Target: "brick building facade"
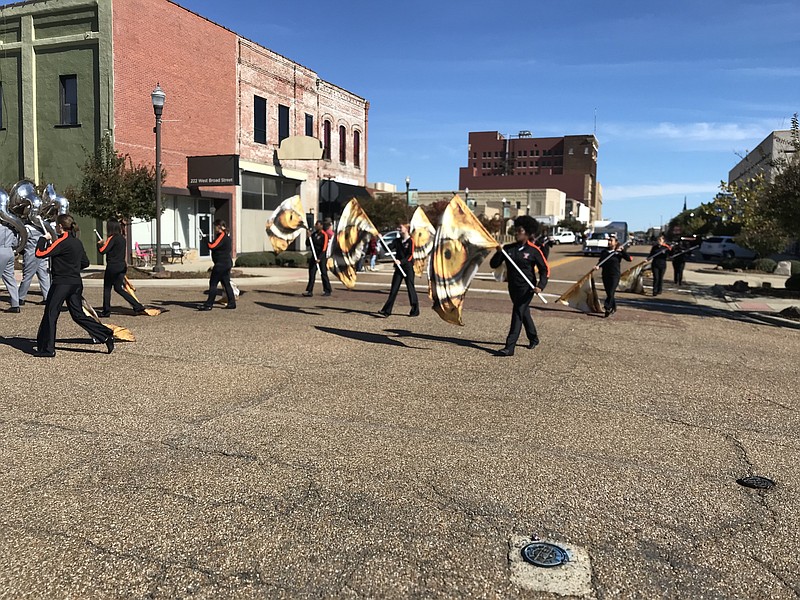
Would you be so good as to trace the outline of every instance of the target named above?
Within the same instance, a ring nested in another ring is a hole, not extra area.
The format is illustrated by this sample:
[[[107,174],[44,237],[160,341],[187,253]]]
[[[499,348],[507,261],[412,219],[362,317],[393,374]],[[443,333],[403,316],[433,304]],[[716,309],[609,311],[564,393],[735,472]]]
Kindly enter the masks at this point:
[[[4,119],[8,124],[0,165],[0,178],[9,185],[22,177],[56,183],[57,190],[79,183],[86,148],[96,148],[104,135],[111,135],[116,148],[138,164],[155,163],[154,115],[150,95],[157,82],[167,94],[162,120],[162,162],[165,172],[161,244],[176,242],[207,255],[200,233],[209,231],[212,218],[224,218],[231,226],[236,252],[270,249],[263,224],[275,206],[285,198],[299,192],[308,211],[319,214],[320,183],[342,191],[326,205],[335,213],[347,194],[358,194],[366,184],[368,101],[319,77],[317,73],[168,0],[51,0],[15,3],[2,7],[4,19],[0,31],[5,55],[0,60],[0,88],[6,104]],[[188,187],[187,156],[236,155],[239,160],[239,186]],[[279,142],[291,136],[310,136],[325,144],[322,160],[278,160]],[[65,76],[76,91],[77,120],[63,123]],[[143,245],[155,242],[155,222],[138,222],[133,224],[133,239]],[[91,239],[86,247],[96,259]]]

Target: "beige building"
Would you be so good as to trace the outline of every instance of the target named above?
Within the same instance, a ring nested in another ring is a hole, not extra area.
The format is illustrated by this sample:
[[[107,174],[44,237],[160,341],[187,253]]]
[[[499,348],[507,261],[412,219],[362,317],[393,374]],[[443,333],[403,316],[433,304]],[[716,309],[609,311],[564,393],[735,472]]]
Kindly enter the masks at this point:
[[[768,180],[773,181],[776,173],[775,164],[792,156],[794,149],[791,143],[791,130],[778,130],[771,133],[754,149],[747,154],[729,173],[728,183],[743,182],[753,177],[759,173],[765,173]]]
[[[530,215],[536,217],[548,217],[547,221],[555,223],[566,218],[566,193],[556,189],[549,188],[545,189],[529,189],[487,190],[473,191],[469,190],[428,192],[416,192],[417,204],[426,205],[442,200],[448,200],[456,193],[467,202],[476,215],[484,214],[487,218],[492,218],[496,215],[506,219],[512,219],[520,215]]]

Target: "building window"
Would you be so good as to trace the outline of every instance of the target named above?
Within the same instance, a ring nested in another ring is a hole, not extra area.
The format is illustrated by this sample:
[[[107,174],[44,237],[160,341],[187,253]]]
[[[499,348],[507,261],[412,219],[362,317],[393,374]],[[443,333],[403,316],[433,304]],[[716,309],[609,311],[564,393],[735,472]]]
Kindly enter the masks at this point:
[[[346,164],[346,130],[345,126],[339,126],[339,160],[341,164]]]
[[[305,135],[310,137],[314,137],[314,120],[313,115],[306,113],[305,116]]]
[[[574,150],[573,148],[569,148],[568,153],[569,155],[573,155],[574,154]]]
[[[356,130],[353,134],[353,158],[355,168],[360,168],[360,131]]]
[[[288,106],[280,105],[278,107],[278,118],[279,138],[279,142],[288,137],[289,137],[290,133],[289,119],[290,115]]]
[[[267,144],[267,103],[266,99],[256,95],[254,98],[254,140],[256,143]]]
[[[589,149],[587,145],[584,150],[584,154],[587,155],[589,154]]]
[[[273,210],[285,199],[297,194],[298,183],[288,179],[244,172],[241,177],[242,195],[242,209],[259,210]]]
[[[77,112],[78,106],[77,81],[77,75],[62,75],[60,78],[60,125],[78,125],[78,116]]]
[[[324,148],[323,153],[323,159],[327,160],[331,160],[331,124],[329,120],[325,120],[323,126],[323,144]]]

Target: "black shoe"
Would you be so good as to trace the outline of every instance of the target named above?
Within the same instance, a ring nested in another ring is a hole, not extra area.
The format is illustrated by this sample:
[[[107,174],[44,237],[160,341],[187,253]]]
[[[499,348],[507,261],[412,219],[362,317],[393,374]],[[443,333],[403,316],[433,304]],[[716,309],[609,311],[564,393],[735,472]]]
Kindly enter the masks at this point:
[[[110,312],[108,311],[101,311],[97,313],[98,317],[105,318],[109,317],[110,316]]]
[[[604,318],[608,318],[611,313],[612,312],[608,309],[605,309],[604,312]]]
[[[198,312],[199,311],[208,311],[212,310],[212,307],[208,305],[204,304],[203,304],[197,307]]]
[[[24,306],[25,302],[25,300],[21,299],[19,301],[19,307]]]
[[[378,314],[384,317],[388,317],[392,314],[382,309],[378,311]]]
[[[322,296],[331,296],[331,292],[329,291],[325,291],[327,292],[323,292]]]
[[[232,310],[237,308],[235,304],[227,304],[227,305],[222,308]]]
[[[308,291],[306,291],[302,293],[302,296],[307,297],[312,297],[313,295],[313,293]]]
[[[420,313],[419,310],[418,306],[413,306],[409,314],[410,317],[414,317],[419,316]]]
[[[503,357],[513,356],[514,354],[514,350],[512,347],[511,349],[507,348],[502,348],[504,349],[498,350],[495,354],[496,356]]]
[[[107,353],[110,354],[113,352],[115,346],[114,341],[113,335],[111,335],[105,340],[105,344],[107,348]]]
[[[612,308],[610,311],[611,316],[612,315],[617,312],[616,308]]]
[[[33,354],[34,357],[45,357],[50,358],[55,357],[55,352],[54,352],[35,351]]]
[[[20,307],[18,306],[14,307],[10,307],[4,310],[6,311],[3,312],[10,313],[20,313]]]
[[[528,349],[532,349],[536,348],[539,344],[540,343],[538,339],[530,341],[527,347]]]

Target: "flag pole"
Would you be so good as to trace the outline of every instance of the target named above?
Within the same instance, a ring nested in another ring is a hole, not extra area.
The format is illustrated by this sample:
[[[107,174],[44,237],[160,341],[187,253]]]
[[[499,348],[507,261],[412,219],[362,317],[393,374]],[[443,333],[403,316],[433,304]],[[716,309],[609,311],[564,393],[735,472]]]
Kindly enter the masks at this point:
[[[614,250],[614,252],[610,253],[606,258],[599,262],[596,266],[598,268],[601,266],[615,254],[626,248],[630,243],[631,242],[627,242],[618,250]]]
[[[535,286],[522,271],[520,267],[512,260],[510,256],[501,245],[498,247],[507,260],[518,272],[528,284],[531,288],[535,290]],[[548,303],[546,299],[540,293],[536,293],[536,294],[542,302],[546,304]]]
[[[402,267],[398,264],[399,262],[395,257],[394,252],[389,248],[384,239],[379,233],[378,238],[392,258],[394,262],[395,267],[399,270],[405,279],[406,274]]]
[[[310,228],[306,227],[306,228],[309,233],[309,241],[312,252],[315,262],[319,263],[319,259],[317,256],[313,241],[311,237],[312,232]]]

